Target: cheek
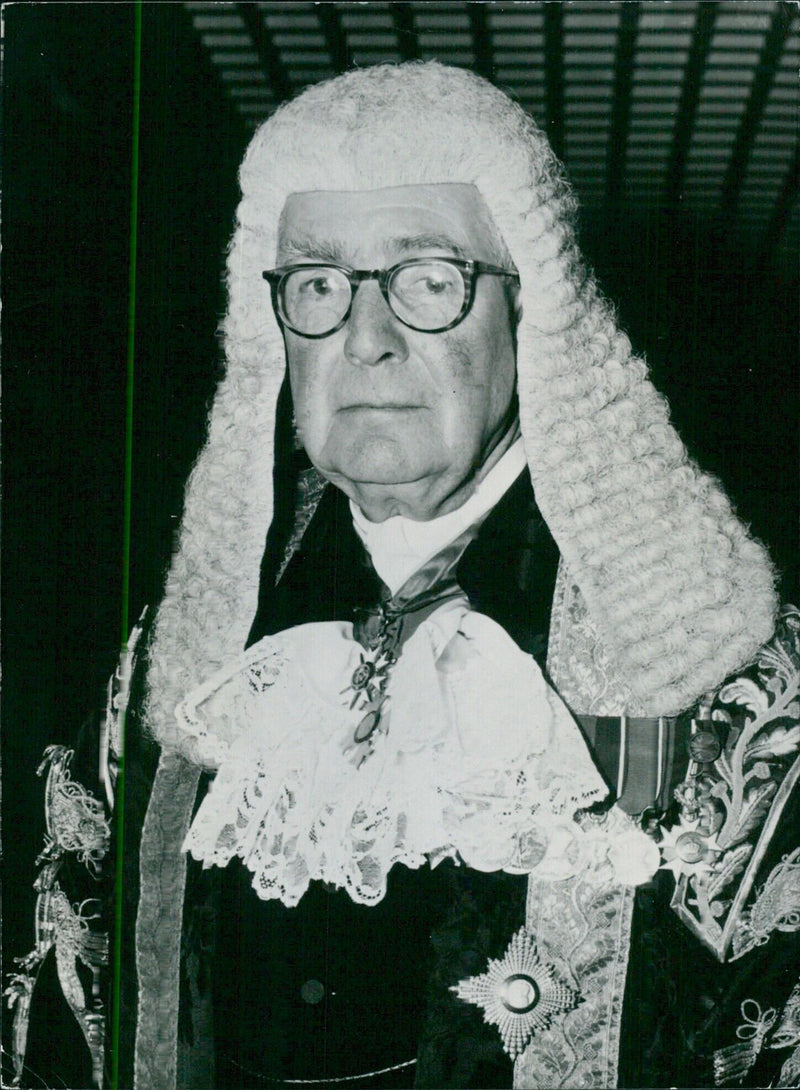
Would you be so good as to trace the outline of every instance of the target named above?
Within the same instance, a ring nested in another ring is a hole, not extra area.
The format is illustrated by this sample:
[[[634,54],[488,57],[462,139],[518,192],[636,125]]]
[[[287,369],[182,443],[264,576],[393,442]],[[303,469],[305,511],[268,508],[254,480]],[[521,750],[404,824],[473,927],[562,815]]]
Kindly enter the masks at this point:
[[[491,415],[496,418],[505,414],[513,398],[516,384],[516,354],[510,314],[504,299],[502,310],[494,309],[492,319],[486,326],[487,333],[482,349],[481,357],[483,365],[487,404]]]
[[[450,334],[447,353],[448,365],[444,395],[452,404],[455,410],[474,419],[479,418],[492,424],[506,412],[513,396],[516,372],[515,355],[508,321],[504,323],[487,319],[482,327],[471,336],[461,337]]]
[[[324,410],[325,385],[323,379],[323,371],[313,349],[287,344],[287,358],[294,411],[297,424],[302,429],[314,423],[320,412]]]

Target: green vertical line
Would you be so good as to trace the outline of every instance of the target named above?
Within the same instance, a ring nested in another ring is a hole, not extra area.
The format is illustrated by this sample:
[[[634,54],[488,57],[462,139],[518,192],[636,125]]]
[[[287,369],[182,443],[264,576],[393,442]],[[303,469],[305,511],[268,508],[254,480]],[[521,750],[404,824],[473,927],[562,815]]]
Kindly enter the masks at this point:
[[[131,536],[133,429],[136,303],[140,100],[141,82],[142,0],[134,0],[134,40],[129,257],[129,281],[126,380],[125,450],[123,520],[121,608],[121,645],[126,650],[129,633],[130,554]],[[123,709],[120,724],[120,751],[116,787],[115,811],[116,815],[115,910],[113,954],[111,1046],[111,1089],[119,1090],[120,999],[121,985],[121,947],[123,931],[122,907],[125,780],[125,713]]]

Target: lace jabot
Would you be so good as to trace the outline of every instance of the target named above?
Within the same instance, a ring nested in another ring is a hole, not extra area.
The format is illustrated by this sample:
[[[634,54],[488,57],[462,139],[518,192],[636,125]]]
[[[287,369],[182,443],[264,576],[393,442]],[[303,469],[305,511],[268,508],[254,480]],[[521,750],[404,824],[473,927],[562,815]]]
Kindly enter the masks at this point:
[[[353,638],[349,622],[305,624],[263,639],[191,694],[175,710],[180,726],[195,738],[202,760],[219,768],[183,846],[206,865],[224,866],[237,855],[253,873],[253,886],[260,897],[295,905],[314,878],[345,888],[355,902],[370,904],[383,898],[389,869],[398,861],[413,869],[449,856],[478,870],[536,874],[558,880],[610,857],[620,881],[632,884],[646,880],[658,864],[658,849],[619,812],[612,810],[603,823],[574,821],[574,812],[604,798],[607,790],[570,715],[537,666],[497,624],[458,598],[441,605],[411,634],[391,672],[384,715],[386,725],[367,760],[354,761],[353,734],[363,713],[351,707],[349,680],[363,661],[363,648]]]

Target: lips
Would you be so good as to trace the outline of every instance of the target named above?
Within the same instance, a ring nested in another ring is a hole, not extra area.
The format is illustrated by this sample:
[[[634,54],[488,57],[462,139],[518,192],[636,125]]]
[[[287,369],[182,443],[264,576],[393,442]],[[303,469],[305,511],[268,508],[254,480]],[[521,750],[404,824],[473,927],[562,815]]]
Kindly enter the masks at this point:
[[[358,403],[352,405],[340,407],[338,411],[342,412],[363,411],[402,411],[420,409],[424,406],[402,403]]]

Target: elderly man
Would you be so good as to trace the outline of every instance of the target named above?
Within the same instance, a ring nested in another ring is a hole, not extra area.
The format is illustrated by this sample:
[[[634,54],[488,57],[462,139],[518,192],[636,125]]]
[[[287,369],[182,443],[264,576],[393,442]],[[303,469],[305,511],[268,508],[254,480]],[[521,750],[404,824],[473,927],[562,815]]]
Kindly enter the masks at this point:
[[[796,1077],[800,996],[790,972],[797,921],[797,855],[786,856],[796,776],[797,615],[788,615],[757,673],[735,683],[711,720],[711,691],[754,658],[776,625],[772,565],[736,518],[719,486],[690,461],[655,390],[580,260],[573,233],[574,200],[546,140],[523,110],[472,74],[429,64],[359,70],[307,91],[258,130],[241,170],[243,197],[229,260],[228,366],[188,490],[179,545],[149,640],[146,700],[131,722],[161,746],[129,889],[138,897],[135,949],[123,948],[123,1047],[132,1046],[135,1086],[697,1086]]]

